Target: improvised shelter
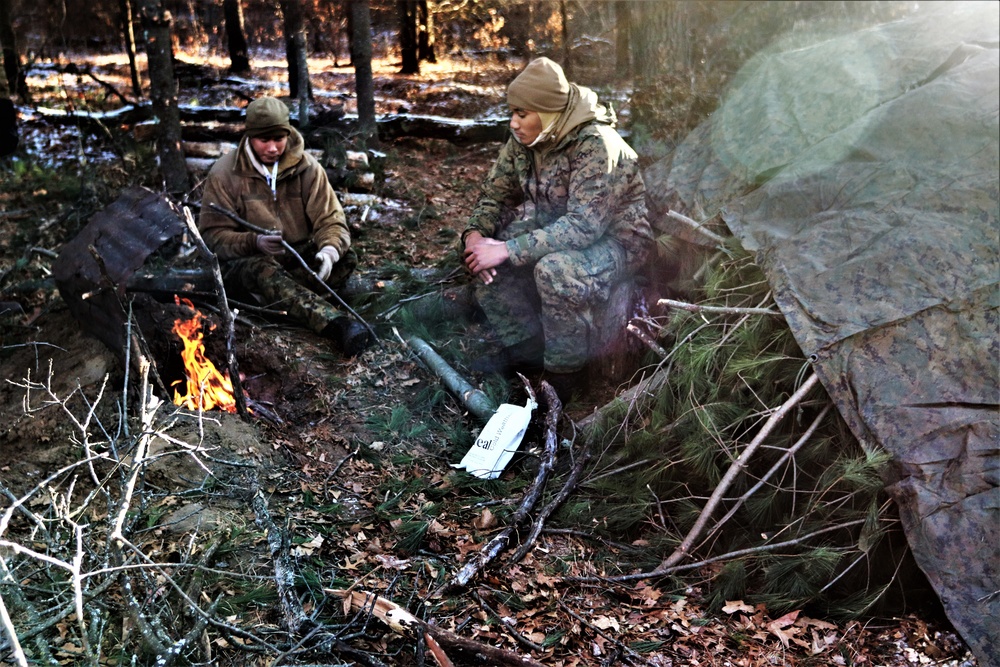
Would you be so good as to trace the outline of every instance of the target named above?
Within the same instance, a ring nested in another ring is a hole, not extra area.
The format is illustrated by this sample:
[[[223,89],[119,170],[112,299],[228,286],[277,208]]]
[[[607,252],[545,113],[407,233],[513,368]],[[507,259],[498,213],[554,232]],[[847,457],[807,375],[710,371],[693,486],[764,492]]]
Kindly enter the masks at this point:
[[[846,422],[864,448],[880,447],[892,455],[885,486],[897,503],[912,552],[942,601],[949,618],[984,666],[1000,664],[1000,483],[1000,341],[1000,237],[1000,13],[995,3],[942,3],[925,8],[906,19],[847,34],[773,48],[753,59],[735,80],[719,110],[668,157],[646,172],[655,209],[680,208],[703,220],[720,216],[762,267],[794,335]]]

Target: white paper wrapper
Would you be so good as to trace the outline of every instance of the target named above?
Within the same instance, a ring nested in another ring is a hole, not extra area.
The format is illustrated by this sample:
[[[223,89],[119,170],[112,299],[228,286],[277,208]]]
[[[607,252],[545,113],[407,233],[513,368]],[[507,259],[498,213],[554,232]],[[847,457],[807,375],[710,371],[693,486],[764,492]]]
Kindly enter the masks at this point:
[[[475,443],[458,464],[451,464],[454,468],[464,469],[471,474],[482,479],[495,479],[500,475],[518,448],[529,424],[532,411],[537,405],[529,399],[524,407],[510,404],[502,404],[483,428]]]

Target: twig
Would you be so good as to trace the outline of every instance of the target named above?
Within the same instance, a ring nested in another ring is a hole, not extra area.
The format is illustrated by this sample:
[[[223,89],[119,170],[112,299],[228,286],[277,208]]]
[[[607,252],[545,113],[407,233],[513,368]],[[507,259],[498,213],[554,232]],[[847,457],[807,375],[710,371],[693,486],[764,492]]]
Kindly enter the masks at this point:
[[[716,533],[738,510],[745,502],[749,498],[755,493],[792,457],[808,442],[831,409],[833,404],[827,403],[800,438],[790,447],[781,456],[763,476],[749,489],[741,495],[725,515],[714,526],[707,539]]]
[[[630,322],[626,328],[628,332],[637,338],[652,351],[662,358],[668,357],[668,352],[653,339],[650,335],[634,324]]]
[[[318,276],[292,246],[282,238],[281,242],[284,249],[292,255],[311,276],[329,292],[338,302],[344,308],[367,329],[377,343],[381,346],[381,341],[372,327],[331,288]],[[263,235],[274,235],[276,230],[269,230],[252,224],[230,211],[214,203],[210,203],[209,207],[251,230]]]
[[[679,309],[695,313],[699,312],[723,314],[763,315],[784,316],[780,311],[773,310],[766,308],[732,307],[706,306],[685,302],[669,299],[661,299],[656,302],[660,305]]]
[[[446,649],[452,649],[477,657],[479,662],[494,667],[545,667],[533,659],[524,657],[510,651],[462,637],[453,632],[421,620],[414,616],[404,608],[385,598],[362,591],[347,591],[324,589],[325,592],[349,601],[352,608],[367,611],[401,635],[415,637],[420,633],[427,633]]]
[[[337,474],[344,464],[358,454],[361,448],[361,444],[358,444],[354,451],[350,452],[341,459],[330,473],[325,477],[323,485],[324,491],[324,496],[329,495],[327,490],[329,481]]]
[[[510,519],[510,524],[489,542],[462,567],[451,579],[432,593],[432,598],[454,589],[463,587],[482,569],[506,548],[518,527],[526,518],[541,496],[547,481],[554,467],[557,448],[557,439],[555,435],[555,428],[562,406],[554,390],[548,383],[543,381],[541,386],[549,405],[549,410],[546,421],[548,435],[546,439],[545,454],[535,478],[523,497],[520,505]]]
[[[614,637],[605,632],[574,611],[560,599],[556,599],[557,604],[567,613],[583,625],[605,639],[611,642],[629,657],[646,665],[652,665],[652,664],[626,645]]]
[[[16,630],[10,617],[2,595],[0,595],[0,620],[8,637],[9,643],[15,659],[20,667],[28,667],[27,658],[19,642]]]
[[[521,645],[529,649],[541,652],[545,650],[544,647],[537,644],[531,641],[519,633],[512,623],[495,611],[483,598],[478,592],[473,591],[473,596],[484,610],[497,618],[512,637]]]
[[[292,633],[298,632],[308,620],[294,590],[295,576],[286,550],[285,535],[273,521],[268,510],[266,499],[255,480],[252,490],[253,495],[252,504],[256,517],[256,523],[266,532],[268,545],[274,564],[276,586],[287,628]]]
[[[725,243],[725,239],[705,228],[703,223],[698,222],[673,210],[667,212],[668,217],[683,223],[695,231],[700,233],[714,242],[721,245]]]
[[[511,564],[519,562],[533,547],[544,526],[545,521],[561,504],[573,489],[579,477],[575,477],[571,474],[570,478],[554,499],[545,506],[535,519],[528,535],[510,559]],[[561,412],[562,405],[554,389],[547,382],[543,381],[541,386],[547,402],[550,407],[546,419],[545,451],[547,455],[542,466],[548,468],[550,473],[554,465],[558,444],[558,438],[557,427]],[[573,472],[582,471],[583,465],[579,459],[574,467]]]
[[[589,485],[599,480],[614,476],[637,467],[641,467],[654,462],[654,459],[641,459],[636,461],[612,470],[607,471],[595,476],[588,478],[587,483]]]
[[[228,304],[226,291],[221,270],[217,256],[211,252],[199,232],[189,208],[185,206],[183,210],[185,222],[192,240],[198,248],[203,257],[209,261],[217,290],[218,307],[222,315],[225,332],[227,363],[237,412],[243,421],[251,421],[241,383],[238,362],[235,351],[235,324],[233,314]]]
[[[655,570],[660,571],[671,567],[687,556],[695,542],[700,536],[715,509],[722,500],[729,487],[746,467],[748,461],[775,427],[786,415],[819,381],[818,375],[813,374],[785,403],[774,412],[754,438],[729,468],[710,497],[695,523],[679,546]]]
[[[610,577],[567,577],[564,581],[580,583],[623,583],[661,577],[679,572],[698,568],[720,562],[773,551],[787,547],[797,546],[811,539],[827,533],[848,528],[866,523],[867,519],[863,518],[832,526],[826,527],[796,538],[777,543],[766,544],[733,551],[694,562],[687,563],[666,568],[659,568],[648,572]]]
[[[126,541],[122,532],[131,504],[132,498],[139,475],[143,468],[143,462],[149,447],[152,430],[153,418],[161,403],[151,392],[148,381],[150,362],[146,357],[140,357],[138,363],[140,368],[141,422],[141,435],[138,440],[132,463],[132,472],[129,477],[122,495],[118,513],[110,539],[120,542]]]

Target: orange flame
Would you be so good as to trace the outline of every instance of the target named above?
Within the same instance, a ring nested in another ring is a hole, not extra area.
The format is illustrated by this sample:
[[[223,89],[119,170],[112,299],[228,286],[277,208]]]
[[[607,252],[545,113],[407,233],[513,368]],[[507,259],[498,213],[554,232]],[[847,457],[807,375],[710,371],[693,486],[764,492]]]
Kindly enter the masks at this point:
[[[183,344],[182,357],[186,373],[186,394],[182,395],[175,389],[173,403],[191,410],[200,410],[205,411],[217,408],[232,413],[236,413],[236,405],[232,382],[228,374],[220,373],[216,367],[205,355],[202,328],[204,317],[188,299],[181,299],[175,296],[175,303],[186,306],[195,312],[190,319],[176,319],[172,331],[179,336]],[[171,387],[179,385],[183,381],[179,380],[172,383]]]

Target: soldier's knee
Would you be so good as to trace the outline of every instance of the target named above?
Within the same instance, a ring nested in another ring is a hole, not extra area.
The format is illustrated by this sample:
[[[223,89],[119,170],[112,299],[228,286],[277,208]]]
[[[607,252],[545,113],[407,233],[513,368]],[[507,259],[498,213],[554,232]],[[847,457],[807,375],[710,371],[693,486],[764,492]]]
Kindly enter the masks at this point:
[[[584,289],[579,278],[579,263],[574,261],[567,253],[551,253],[538,261],[534,270],[534,277],[539,294],[571,300],[585,299]]]

